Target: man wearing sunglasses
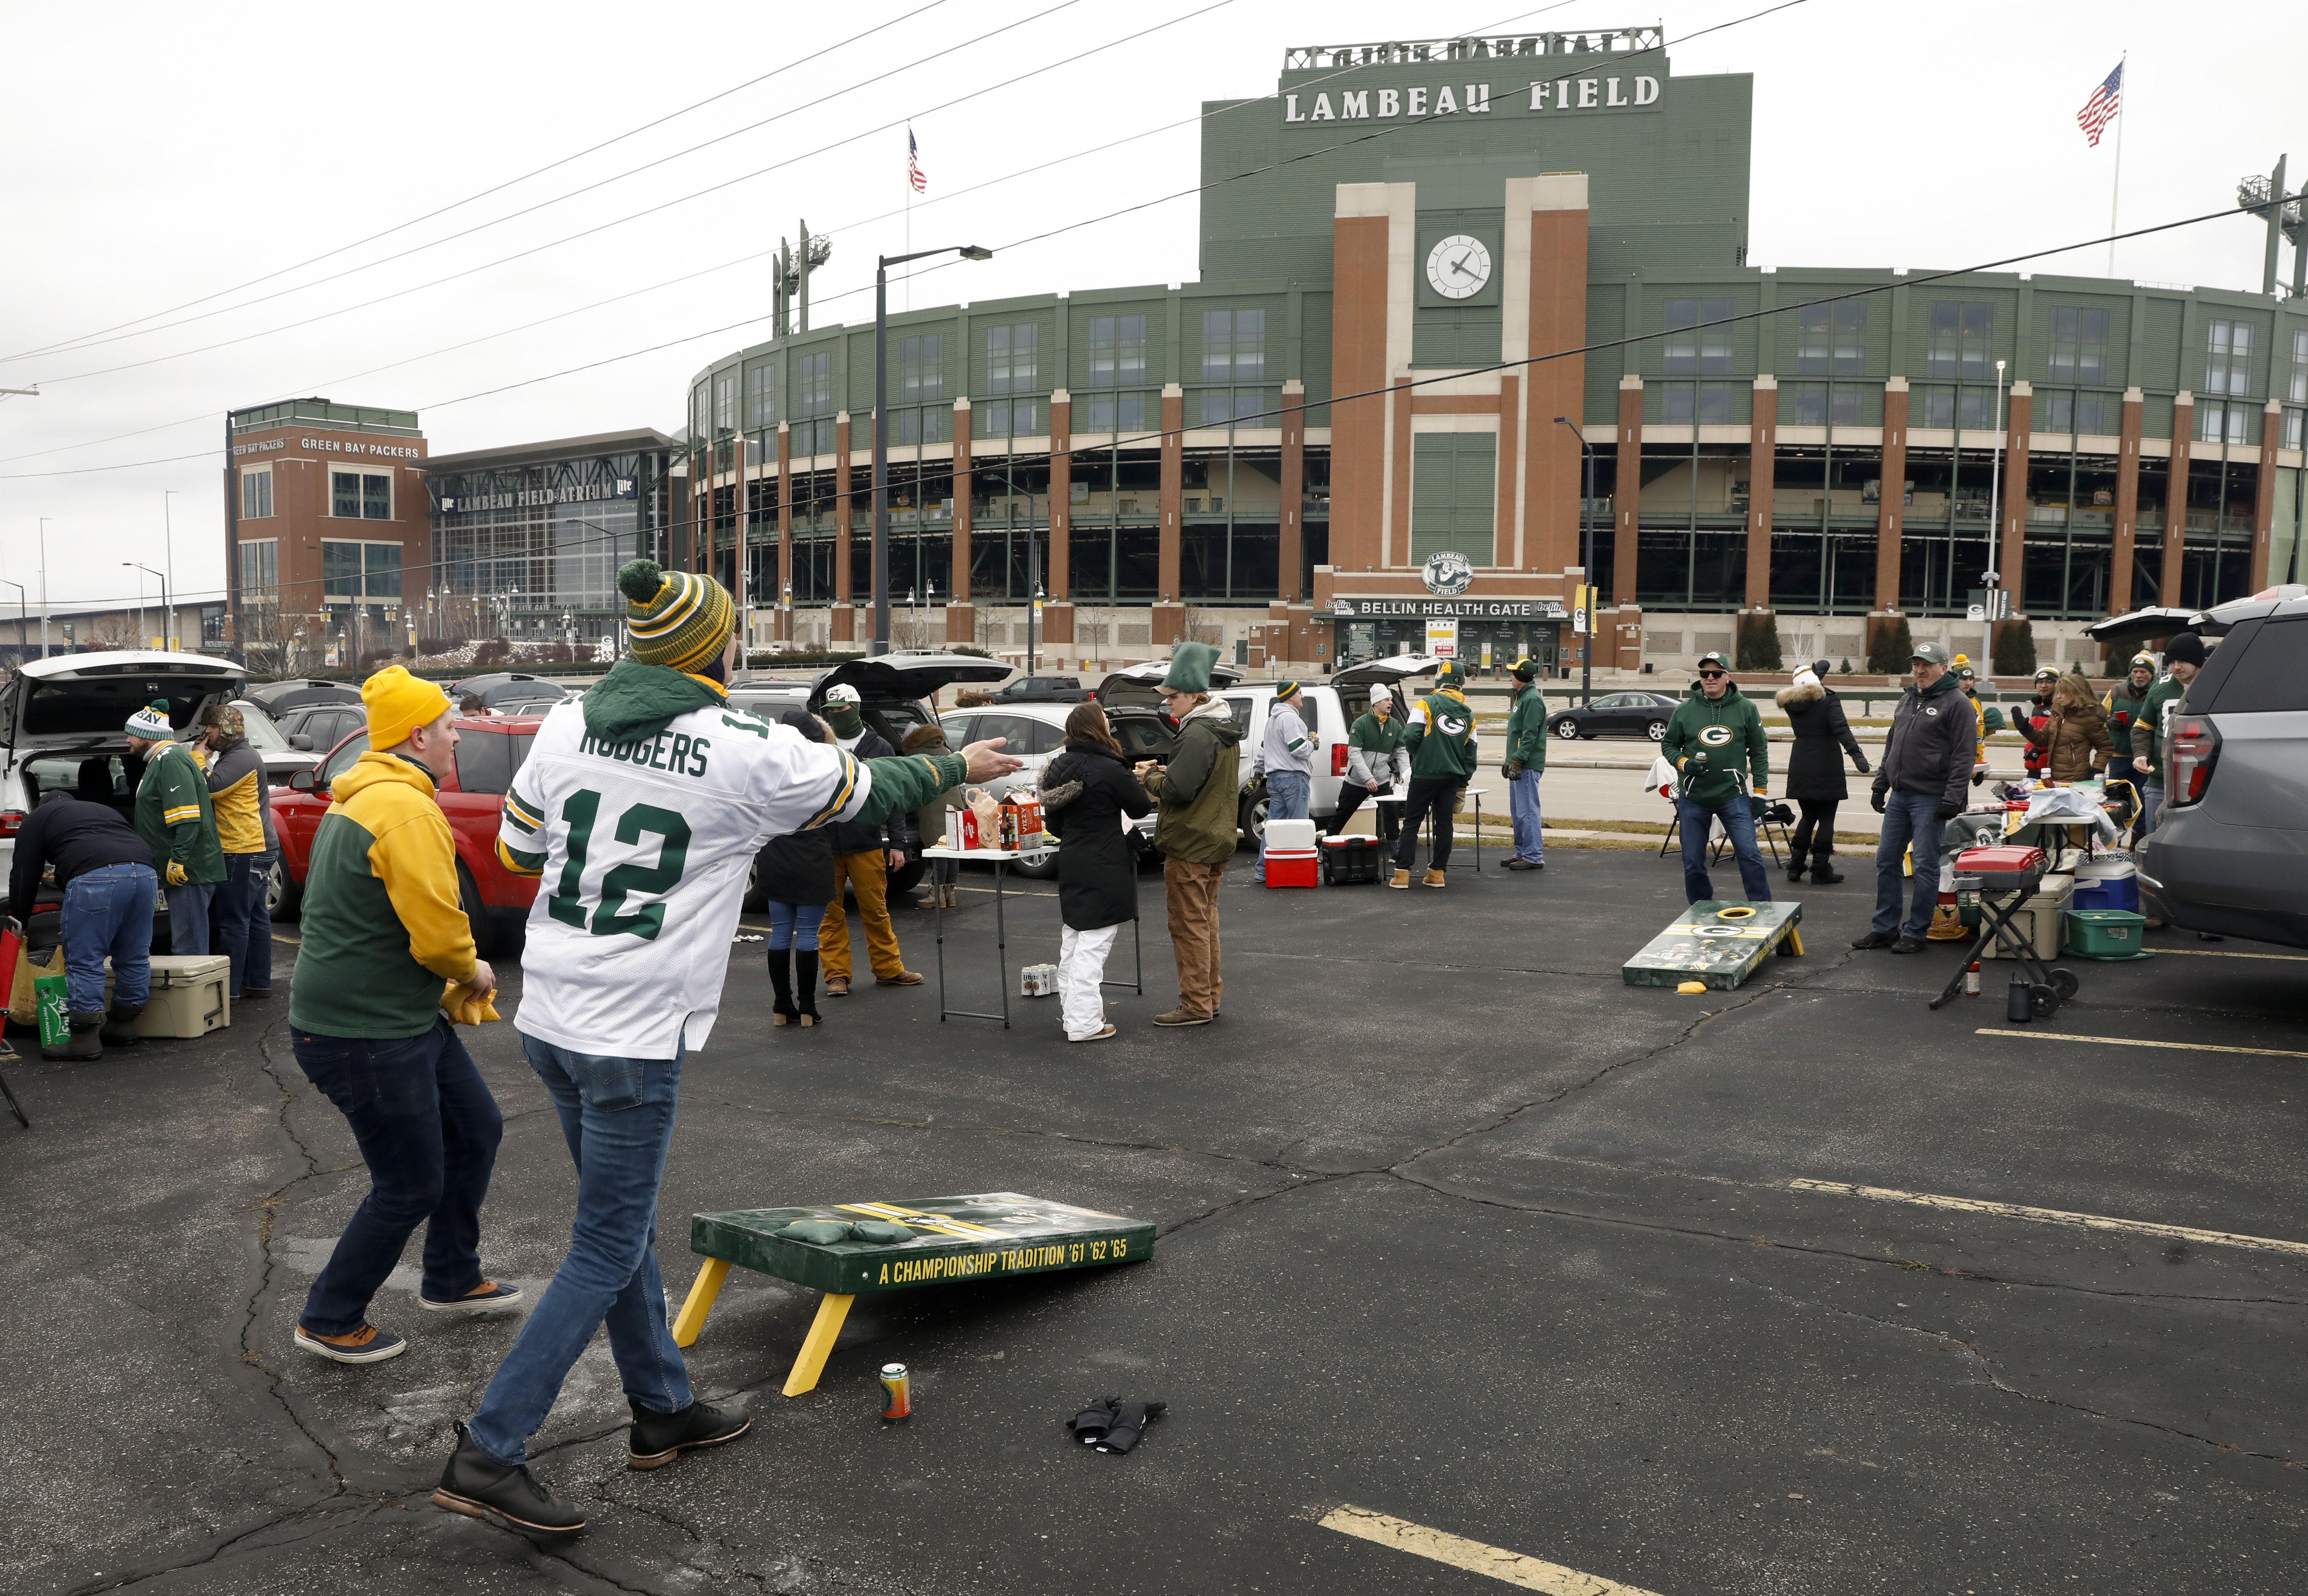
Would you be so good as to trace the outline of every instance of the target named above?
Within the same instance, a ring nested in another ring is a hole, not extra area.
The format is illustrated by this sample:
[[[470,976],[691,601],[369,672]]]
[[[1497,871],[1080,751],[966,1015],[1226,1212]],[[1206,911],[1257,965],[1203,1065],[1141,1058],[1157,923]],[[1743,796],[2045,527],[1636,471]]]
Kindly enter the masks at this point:
[[[1715,898],[1705,864],[1706,849],[1717,817],[1732,841],[1747,902],[1768,902],[1773,897],[1757,841],[1753,803],[1766,798],[1769,778],[1768,742],[1759,711],[1730,681],[1728,662],[1722,653],[1709,651],[1698,661],[1699,685],[1671,716],[1663,738],[1662,752],[1681,774],[1677,807],[1687,901],[1696,902]]]
[[[1900,954],[1922,953],[1938,899],[1942,828],[1965,809],[1980,720],[1950,672],[1948,653],[1939,643],[1917,643],[1911,655],[1912,682],[1896,709],[1873,786],[1872,806],[1885,817],[1877,853],[1878,896],[1870,931],[1851,945],[1857,950],[1885,948]],[[1913,859],[1912,900],[1904,925],[1900,922],[1904,858]]]

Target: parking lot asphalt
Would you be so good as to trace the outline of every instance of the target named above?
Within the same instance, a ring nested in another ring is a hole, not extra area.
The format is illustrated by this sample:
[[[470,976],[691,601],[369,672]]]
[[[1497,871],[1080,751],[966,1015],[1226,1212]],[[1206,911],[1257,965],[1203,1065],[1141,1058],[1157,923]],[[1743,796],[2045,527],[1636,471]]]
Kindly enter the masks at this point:
[[[415,1309],[413,1254],[373,1310],[412,1350],[366,1369],[326,1364],[292,1349],[294,1315],[366,1181],[344,1123],[295,1068],[280,998],[203,1041],[149,1044],[95,1064],[11,1067],[34,1129],[0,1119],[0,1333],[13,1385],[0,1433],[0,1587],[12,1592],[2098,1592],[2295,1591],[2308,1496],[2307,959],[2280,948],[2160,932],[2150,962],[2077,966],[2083,993],[2049,1022],[2008,1027],[1994,963],[1983,998],[1927,1011],[1955,956],[1850,953],[1869,906],[1866,882],[1803,890],[1807,949],[1728,994],[1623,987],[1619,964],[1683,906],[1677,869],[1641,853],[1556,850],[1545,874],[1503,875],[1490,850],[1442,890],[1257,890],[1239,858],[1224,888],[1224,1016],[1184,1032],[1147,1023],[1174,999],[1158,876],[1141,880],[1146,994],[1109,991],[1115,1041],[1065,1044],[1053,1003],[1012,1000],[1016,1025],[940,1019],[929,913],[900,911],[907,961],[932,981],[828,1002],[822,1032],[771,1030],[760,942],[733,945],[726,1008],[709,1048],[689,1060],[659,1223],[676,1306],[694,1272],[687,1216],[704,1210],[1016,1190],[1158,1223],[1149,1264],[859,1298],[816,1392],[779,1395],[814,1294],[737,1270],[690,1356],[700,1394],[750,1406],[750,1436],[647,1475],[624,1468],[625,1409],[603,1342],[584,1356],[531,1455],[594,1519],[580,1538],[537,1542],[433,1508],[428,1488],[518,1324],[518,1311],[449,1324]],[[504,1023],[467,1034],[508,1120],[484,1228],[484,1264],[538,1295],[565,1247],[574,1181],[545,1099]],[[974,868],[945,927],[953,1001],[987,1008],[996,995],[988,877]],[[1060,1421],[1104,1394],[1171,1404],[1132,1456],[1098,1456],[1066,1440]],[[1056,955],[1055,896],[1025,883],[1006,904],[1012,966]],[[890,1359],[913,1370],[917,1417],[883,1426],[874,1371]]]

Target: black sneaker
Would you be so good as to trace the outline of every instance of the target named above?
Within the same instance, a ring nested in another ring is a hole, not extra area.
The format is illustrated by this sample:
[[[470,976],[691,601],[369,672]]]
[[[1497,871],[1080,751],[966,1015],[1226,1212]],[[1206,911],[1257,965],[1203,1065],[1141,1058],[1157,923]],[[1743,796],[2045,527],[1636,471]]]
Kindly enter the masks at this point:
[[[469,1312],[499,1307],[519,1303],[524,1295],[519,1288],[486,1279],[479,1285],[461,1297],[447,1300],[435,1300],[419,1294],[418,1301],[421,1307],[435,1312]]]
[[[1854,950],[1866,950],[1894,946],[1894,936],[1885,933],[1872,930],[1850,945]]]
[[[683,1451],[719,1445],[736,1438],[750,1428],[750,1416],[744,1412],[726,1412],[697,1401],[680,1411],[669,1414],[650,1411],[628,1401],[634,1418],[629,1443],[629,1468],[650,1471],[673,1462]]]
[[[1914,954],[1925,951],[1927,945],[1925,941],[1909,936],[1902,936],[1890,944],[1890,951],[1895,954]]]
[[[569,1533],[584,1528],[587,1521],[580,1512],[557,1498],[531,1475],[526,1464],[508,1469],[494,1462],[474,1443],[465,1424],[456,1424],[458,1444],[432,1497],[434,1504],[467,1516],[498,1519],[516,1529],[554,1534]]]

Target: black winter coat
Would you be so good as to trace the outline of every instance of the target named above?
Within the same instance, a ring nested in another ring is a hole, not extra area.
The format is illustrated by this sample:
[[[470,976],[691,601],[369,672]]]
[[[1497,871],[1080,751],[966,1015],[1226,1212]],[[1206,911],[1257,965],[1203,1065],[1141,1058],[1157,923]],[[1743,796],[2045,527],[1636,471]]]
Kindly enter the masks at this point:
[[[778,837],[768,842],[759,856],[762,895],[767,902],[821,906],[832,902],[835,886],[833,827],[828,826]]]
[[[1091,930],[1137,919],[1137,860],[1122,824],[1122,816],[1141,817],[1152,810],[1153,801],[1130,767],[1100,746],[1069,742],[1044,770],[1040,784],[1046,824],[1059,836],[1058,873],[1063,924],[1075,930]]]
[[[830,826],[834,851],[846,854],[906,849],[905,816],[900,815],[891,816],[884,824],[852,822],[833,824]],[[895,755],[897,750],[868,726],[850,753],[860,762]]]
[[[1775,698],[1788,716],[1794,739],[1786,769],[1785,796],[1796,800],[1839,801],[1848,798],[1842,755],[1847,752],[1863,774],[1870,769],[1851,729],[1839,695],[1821,686],[1800,686],[1779,690]]]

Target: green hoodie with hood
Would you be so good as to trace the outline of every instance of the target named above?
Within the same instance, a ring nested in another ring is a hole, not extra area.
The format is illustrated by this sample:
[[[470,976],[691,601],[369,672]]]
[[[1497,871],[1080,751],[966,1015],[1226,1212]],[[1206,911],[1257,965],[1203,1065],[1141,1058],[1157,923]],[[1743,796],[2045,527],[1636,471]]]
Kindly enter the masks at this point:
[[[1681,789],[1693,803],[1708,807],[1719,807],[1741,792],[1738,772],[1744,761],[1752,778],[1752,791],[1759,795],[1767,792],[1770,776],[1767,738],[1757,706],[1741,694],[1735,683],[1727,683],[1722,698],[1709,700],[1702,687],[1693,687],[1670,718],[1662,742],[1662,753],[1687,779]],[[1695,772],[1688,767],[1692,755],[1703,752],[1707,756],[1703,768]]]
[[[1176,750],[1165,767],[1149,772],[1144,783],[1159,805],[1153,845],[1165,856],[1199,864],[1224,864],[1233,857],[1237,843],[1240,731],[1225,700],[1214,698],[1190,712],[1180,724]]]

